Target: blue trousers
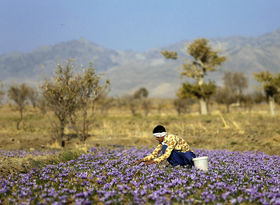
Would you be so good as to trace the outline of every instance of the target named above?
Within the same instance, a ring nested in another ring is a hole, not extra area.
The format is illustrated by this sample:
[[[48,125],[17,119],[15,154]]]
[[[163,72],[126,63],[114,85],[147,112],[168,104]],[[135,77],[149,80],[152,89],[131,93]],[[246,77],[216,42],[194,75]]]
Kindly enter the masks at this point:
[[[194,166],[193,160],[191,160],[197,156],[192,152],[190,151],[185,152],[181,152],[174,150],[171,153],[171,154],[167,159],[168,162],[174,167],[178,165],[182,165],[180,166],[187,165]],[[167,148],[167,145],[163,145],[162,152],[162,154],[164,154]]]

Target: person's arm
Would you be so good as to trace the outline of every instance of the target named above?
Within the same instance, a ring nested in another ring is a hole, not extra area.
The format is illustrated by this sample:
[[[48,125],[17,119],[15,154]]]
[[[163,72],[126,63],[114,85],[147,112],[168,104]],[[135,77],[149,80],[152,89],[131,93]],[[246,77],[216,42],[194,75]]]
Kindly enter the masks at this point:
[[[167,159],[171,154],[171,153],[174,149],[176,145],[176,141],[174,137],[171,137],[169,141],[168,142],[167,146],[168,146],[164,154],[161,156],[153,160],[155,163],[159,163]]]
[[[156,158],[162,149],[162,144],[159,144],[155,149],[150,155],[143,158],[142,160],[143,162],[152,160],[152,159]]]
[[[137,165],[141,163],[142,162],[149,162],[150,160],[150,163],[152,159],[156,158],[162,149],[162,145],[160,143],[150,155],[145,157],[142,159],[138,160],[134,162],[134,165]]]

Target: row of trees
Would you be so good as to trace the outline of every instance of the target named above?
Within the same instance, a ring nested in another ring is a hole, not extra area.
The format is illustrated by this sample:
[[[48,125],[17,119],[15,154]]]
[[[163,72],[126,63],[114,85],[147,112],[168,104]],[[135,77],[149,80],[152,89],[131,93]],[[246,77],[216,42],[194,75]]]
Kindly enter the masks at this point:
[[[242,98],[247,97],[243,95],[243,90],[248,87],[248,81],[243,73],[235,73],[227,72],[224,76],[224,85],[222,88],[218,88],[213,81],[205,82],[205,77],[208,72],[216,71],[218,66],[219,66],[226,61],[226,57],[222,56],[209,45],[209,41],[204,38],[198,39],[191,43],[187,49],[189,57],[186,58],[186,63],[183,64],[183,70],[180,76],[195,80],[193,84],[188,81],[184,82],[177,93],[178,99],[183,99],[198,98],[200,105],[200,112],[204,115],[208,113],[207,104],[212,96],[217,92],[217,101],[227,105],[227,109],[229,112],[229,105],[235,102],[239,105]],[[264,72],[261,72],[254,75],[258,82],[263,83],[264,90],[266,95],[269,100],[271,114],[275,116],[274,105],[274,101],[280,94],[280,74],[272,74],[268,71]],[[171,51],[165,50],[160,53],[167,59],[176,60],[178,56],[176,51]]]
[[[138,89],[132,94],[117,98],[109,97],[106,96],[108,89],[103,90],[97,86],[99,79],[91,82],[95,91],[94,98],[90,99],[86,96],[90,96],[89,91],[85,89],[91,87],[85,83],[85,79],[81,81],[81,76],[74,81],[67,75],[73,75],[69,73],[70,66],[69,62],[64,71],[63,66],[59,65],[58,78],[55,82],[60,82],[65,81],[64,84],[56,84],[56,92],[53,85],[48,82],[42,86],[46,89],[42,91],[43,96],[39,98],[39,93],[34,89],[23,84],[18,86],[12,85],[8,91],[8,96],[15,104],[20,113],[20,118],[16,126],[18,130],[23,114],[24,106],[29,103],[40,108],[43,113],[46,112],[47,105],[54,112],[61,123],[61,129],[67,124],[67,116],[66,112],[70,113],[69,118],[71,123],[75,128],[76,110],[83,110],[83,136],[87,136],[87,111],[91,105],[93,111],[97,105],[103,114],[113,107],[117,107],[121,109],[129,109],[133,115],[137,115],[143,112],[146,117],[152,109],[158,111],[158,115],[164,109],[168,106],[164,100],[159,100],[155,102],[148,98],[149,93],[147,89],[143,87]],[[263,92],[259,91],[249,94],[244,94],[244,90],[248,88],[248,78],[241,72],[234,73],[230,72],[225,72],[223,79],[224,83],[222,87],[218,87],[212,82],[212,90],[213,94],[207,99],[206,104],[214,102],[225,105],[228,113],[232,104],[239,107],[251,108],[253,104],[257,104],[266,101]],[[275,115],[274,107],[274,103],[280,101],[279,94],[276,88],[279,76],[273,75],[268,72],[256,73],[256,78],[260,79],[259,81],[264,82],[264,89],[271,108],[271,113]],[[196,102],[196,97],[188,95],[175,99],[173,104],[178,114],[189,113],[191,105]],[[60,102],[58,96],[67,95],[72,96],[69,100]],[[77,97],[70,94],[80,92],[80,97],[79,101],[73,101]],[[84,78],[89,78],[90,72],[88,71]],[[0,88],[0,100],[4,93]],[[89,70],[93,70],[92,65],[90,65]],[[61,75],[64,75],[63,79]]]
[[[259,104],[266,101],[265,95],[261,91],[257,91],[257,90],[252,93],[244,93],[248,86],[248,79],[243,72],[238,72],[234,73],[230,72],[225,72],[223,79],[224,83],[222,87],[217,87],[213,82],[213,94],[207,98],[206,104],[208,110],[208,105],[215,102],[226,106],[226,111],[230,113],[230,107],[242,107],[245,109],[251,109],[254,104]],[[125,96],[121,98],[111,98],[110,103],[107,108],[115,106],[118,107],[122,107],[129,108],[133,116],[139,114],[139,110],[143,112],[146,117],[149,114],[151,110],[157,110],[159,115],[167,106],[167,102],[164,102],[164,100],[157,100],[154,102],[147,97],[149,93],[147,89],[143,87],[135,91],[135,93],[129,96]],[[188,95],[187,97],[179,97],[173,101],[174,110],[175,109],[179,115],[190,112],[192,105],[196,103],[198,100],[196,97]],[[144,95],[139,95],[140,93],[144,93]],[[170,104],[170,100],[168,103]]]
[[[146,117],[153,109],[153,111],[157,110],[157,114],[161,115],[162,111],[170,108],[172,101],[167,99],[152,99],[148,97],[149,93],[147,89],[143,87],[136,90],[133,94],[120,97],[107,97],[108,88],[100,91],[97,91],[94,98],[88,99],[85,94],[85,90],[79,89],[78,85],[72,84],[73,82],[78,83],[76,80],[70,83],[66,81],[64,85],[55,85],[48,83],[43,85],[45,90],[41,90],[41,98],[39,92],[23,84],[16,86],[14,85],[10,86],[8,93],[9,98],[13,101],[20,113],[20,119],[17,124],[17,128],[19,129],[19,124],[22,120],[23,112],[24,108],[27,103],[31,104],[35,107],[40,108],[43,114],[48,110],[53,110],[60,122],[64,125],[70,122],[72,126],[77,129],[75,121],[77,117],[75,113],[79,110],[82,114],[83,124],[82,132],[83,136],[87,136],[87,130],[88,124],[87,120],[88,110],[98,111],[105,114],[114,107],[120,110],[130,110],[133,116],[144,114]],[[215,88],[215,94],[211,96],[207,102],[207,105],[215,102],[226,106],[227,112],[230,112],[230,106],[241,107],[245,109],[250,109],[255,104],[265,102],[265,97],[263,93],[259,91],[255,91],[254,93],[246,94],[243,93],[248,85],[248,78],[242,73],[236,73],[226,72],[224,76],[224,86]],[[173,101],[173,107],[179,115],[190,112],[192,111],[191,106],[197,102],[197,98],[178,98]],[[71,95],[71,92],[77,92],[77,88],[79,90],[81,99],[77,100],[76,97]],[[58,98],[63,95],[65,98],[69,95],[71,97],[67,97],[67,101],[63,101]],[[278,97],[275,102],[279,102]],[[79,86],[86,87],[81,84]],[[65,126],[59,126],[62,128]],[[62,133],[62,130],[58,132]]]

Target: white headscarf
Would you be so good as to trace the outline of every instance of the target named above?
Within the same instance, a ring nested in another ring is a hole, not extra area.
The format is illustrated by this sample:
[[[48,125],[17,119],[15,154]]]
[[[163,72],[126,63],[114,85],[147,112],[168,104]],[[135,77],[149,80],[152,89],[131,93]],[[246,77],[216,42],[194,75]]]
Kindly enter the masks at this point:
[[[152,134],[156,137],[165,137],[167,134],[167,132],[161,132],[159,133],[154,133]]]

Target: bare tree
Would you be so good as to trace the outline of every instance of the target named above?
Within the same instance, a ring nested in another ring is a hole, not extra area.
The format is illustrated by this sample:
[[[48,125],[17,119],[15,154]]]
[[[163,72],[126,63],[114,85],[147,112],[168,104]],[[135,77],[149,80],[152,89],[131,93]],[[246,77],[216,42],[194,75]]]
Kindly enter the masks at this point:
[[[217,103],[226,105],[226,110],[229,114],[230,110],[230,106],[231,104],[236,102],[236,95],[233,93],[229,87],[225,86],[226,87],[218,88],[215,98],[215,99]]]
[[[88,116],[88,110],[91,103],[96,103],[98,99],[104,96],[110,85],[110,81],[106,81],[106,84],[103,86],[100,85],[100,76],[95,73],[95,69],[93,68],[93,64],[90,62],[88,67],[85,69],[83,74],[77,77],[77,86],[79,87],[78,92],[78,98],[79,106],[82,111],[83,124],[82,131],[82,140],[84,143],[88,136],[88,129],[89,125]]]
[[[241,106],[245,109],[249,110],[250,111],[251,111],[253,106],[254,102],[253,96],[250,94],[245,94],[247,95],[242,95],[240,99]]]
[[[34,109],[38,104],[39,94],[34,88],[30,88],[29,94],[28,97]]]
[[[136,91],[135,91],[134,95],[134,99],[136,99],[139,103],[144,111],[146,117],[149,114],[151,106],[151,103],[149,99],[148,98],[149,93],[147,89],[143,87],[141,88],[140,88]]]
[[[236,96],[236,100],[238,105],[240,105],[240,101],[242,97],[244,90],[248,88],[248,79],[243,72],[229,72],[229,71],[224,73],[223,82],[224,80],[224,86],[231,94]]]
[[[139,99],[146,98],[148,97],[149,93],[147,89],[142,87],[143,88],[139,88],[136,92],[135,90],[134,97],[135,99]]]
[[[79,107],[79,103],[77,99],[77,95],[79,88],[74,76],[73,71],[72,61],[69,59],[66,66],[59,64],[57,65],[57,69],[55,72],[53,80],[46,81],[42,86],[42,90],[44,98],[49,108],[53,111],[59,122],[58,129],[59,127],[59,133],[58,140],[61,145],[62,146],[66,145],[63,140],[65,127],[68,122],[70,117]]]
[[[151,102],[148,98],[144,98],[143,100],[142,98],[142,107],[144,111],[146,117],[147,115],[148,117],[149,112],[150,114],[151,106]]]
[[[28,102],[29,92],[30,92],[30,88],[24,84],[20,84],[22,85],[14,85],[10,86],[9,90],[8,91],[8,96],[15,104],[17,109],[20,113],[20,118],[18,122],[17,123],[17,129],[19,130],[20,123],[22,122],[23,118],[23,112],[25,107]]]
[[[179,115],[187,113],[190,111],[190,106],[194,103],[194,99],[190,98],[179,98],[175,99],[173,103],[176,110],[178,114]]]
[[[261,104],[259,103],[265,102],[266,99],[264,94],[263,93],[263,92],[256,90],[251,94],[252,96],[253,102],[256,104]]]
[[[125,106],[129,107],[130,110],[132,115],[135,116],[137,115],[137,111],[136,113],[137,107],[137,99],[133,98],[135,97],[130,95],[126,95],[122,97],[122,102],[125,103]]]

